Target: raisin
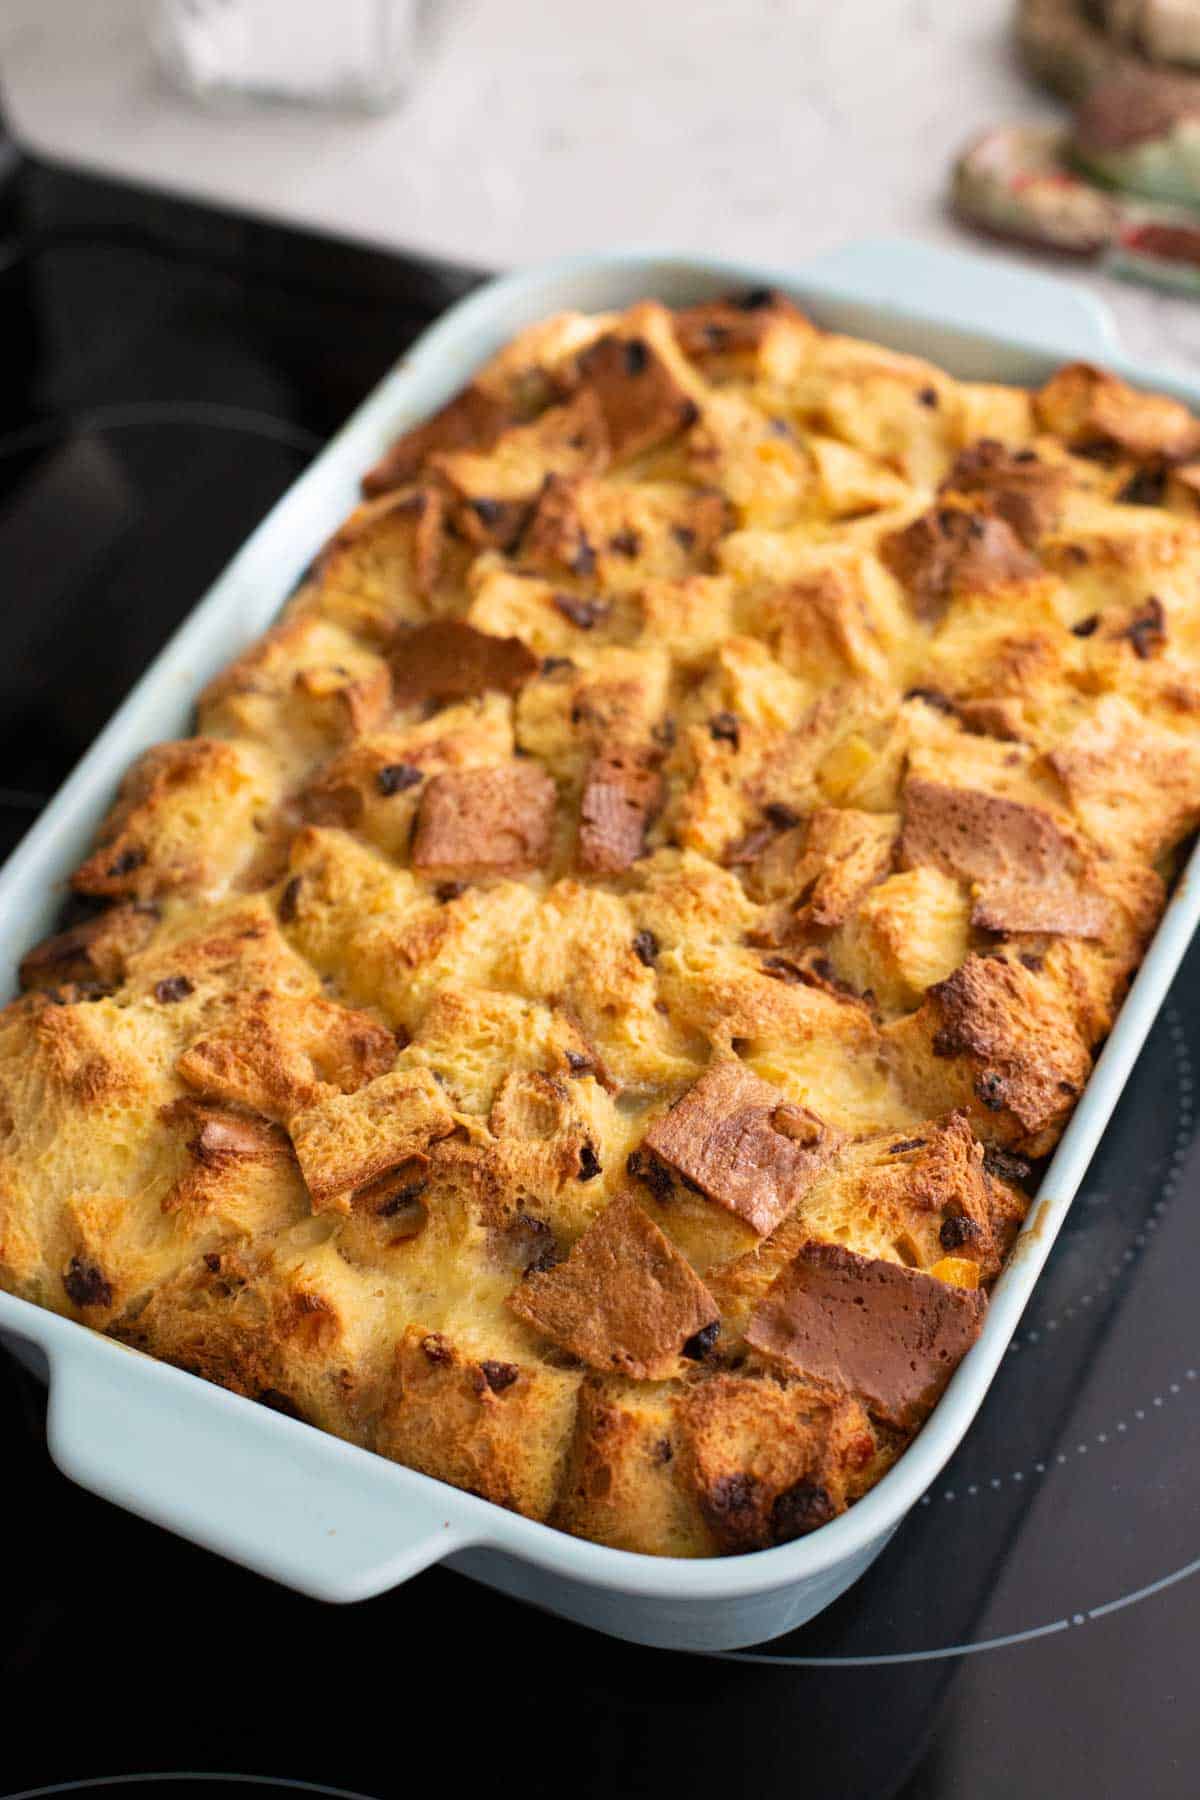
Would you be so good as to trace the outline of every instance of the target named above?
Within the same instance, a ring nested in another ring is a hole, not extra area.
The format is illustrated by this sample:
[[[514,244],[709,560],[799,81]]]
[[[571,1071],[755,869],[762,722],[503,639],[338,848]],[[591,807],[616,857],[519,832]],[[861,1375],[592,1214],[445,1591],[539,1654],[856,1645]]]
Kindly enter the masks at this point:
[[[1099,624],[1099,614],[1092,614],[1078,621],[1070,628],[1073,635],[1082,638],[1087,638],[1094,634]]]
[[[905,691],[904,700],[919,700],[933,709],[946,714],[954,714],[957,710],[954,702],[938,689],[918,686]]]
[[[611,536],[608,541],[608,548],[613,552],[632,559],[639,555],[641,548],[641,538],[636,530],[625,528]]]
[[[72,1258],[63,1279],[63,1286],[69,1298],[79,1307],[106,1306],[112,1304],[113,1292],[111,1285],[97,1265],[89,1260],[77,1256]]]
[[[689,1360],[698,1361],[704,1360],[715,1345],[720,1332],[720,1321],[714,1321],[687,1339],[682,1348],[682,1355]]]
[[[624,358],[626,370],[631,376],[637,376],[645,371],[649,362],[649,349],[643,340],[635,338],[627,341],[624,346]]]
[[[585,1141],[579,1152],[579,1170],[577,1179],[581,1182],[587,1182],[594,1179],[602,1173],[602,1167],[595,1149],[591,1143]]]
[[[190,979],[182,975],[175,975],[160,980],[156,985],[154,991],[156,1000],[162,1004],[171,1004],[183,1000],[193,992],[193,984]]]
[[[920,1137],[914,1137],[900,1140],[892,1144],[889,1149],[889,1154],[899,1154],[906,1153],[912,1150],[925,1147],[927,1140]]]
[[[1117,446],[1107,439],[1081,442],[1071,447],[1071,454],[1102,466],[1112,466],[1117,459],[1118,453]]]
[[[1128,638],[1137,657],[1141,660],[1147,660],[1159,652],[1165,645],[1167,636],[1165,614],[1161,601],[1155,596],[1150,596],[1133,619],[1123,635]]]
[[[633,1179],[646,1186],[655,1198],[661,1201],[671,1198],[674,1186],[673,1177],[667,1167],[652,1156],[641,1150],[635,1150],[629,1154],[626,1163],[626,1172]]]
[[[771,1510],[771,1536],[774,1543],[783,1543],[811,1532],[835,1517],[836,1509],[826,1489],[807,1480],[802,1480],[777,1495]]]
[[[422,1339],[421,1348],[427,1360],[436,1365],[444,1365],[453,1361],[453,1352],[442,1335],[438,1333],[429,1333]]]
[[[934,386],[927,386],[918,391],[916,398],[921,405],[927,408],[936,409],[939,404],[938,394]]]
[[[593,1065],[591,1058],[586,1054],[568,1049],[565,1053],[567,1063],[573,1074],[580,1074],[590,1071]]]
[[[108,868],[106,872],[109,877],[118,878],[131,872],[144,864],[146,860],[146,851],[139,849],[130,849],[123,852]]]
[[[740,310],[745,311],[765,310],[775,304],[776,292],[768,287],[762,286],[749,290],[737,303]]]
[[[301,878],[297,876],[289,880],[283,890],[279,901],[278,916],[281,923],[288,924],[295,920],[297,912],[297,905],[302,883]]]
[[[518,1380],[520,1371],[517,1365],[493,1360],[485,1360],[479,1366],[488,1387],[494,1392],[499,1393],[510,1387]]]
[[[713,716],[709,721],[709,732],[713,741],[729,743],[736,752],[740,746],[740,726],[737,717],[730,712],[722,711]]]
[[[1026,1159],[997,1147],[988,1147],[984,1149],[983,1163],[985,1172],[989,1175],[1013,1184],[1018,1184],[1027,1179],[1031,1171],[1031,1165]]]
[[[800,822],[800,814],[784,803],[773,802],[767,804],[763,809],[764,816],[772,827],[780,831],[792,828]]]
[[[652,966],[659,951],[660,946],[658,940],[653,932],[647,929],[637,931],[633,939],[633,949],[639,960],[647,967]]]
[[[1165,467],[1159,466],[1136,471],[1118,492],[1115,497],[1118,503],[1133,505],[1154,506],[1161,504],[1165,490],[1167,477]]]
[[[607,617],[610,610],[610,603],[599,599],[585,599],[562,593],[556,593],[553,597],[553,604],[561,614],[580,629],[590,630],[600,621]]]
[[[416,1179],[405,1183],[394,1190],[381,1201],[376,1210],[377,1216],[384,1218],[395,1216],[416,1201],[427,1190],[428,1182],[423,1179]]]
[[[381,795],[389,797],[412,788],[422,781],[423,775],[420,769],[411,764],[400,762],[386,765],[380,768],[376,776],[376,785]]]
[[[540,670],[541,675],[547,677],[574,669],[576,665],[571,658],[564,656],[550,656],[543,659]]]
[[[719,1517],[752,1509],[755,1505],[759,1485],[753,1476],[743,1473],[721,1476],[711,1484],[707,1496],[708,1507]]]
[[[683,525],[674,525],[672,529],[672,534],[679,546],[686,551],[691,551],[694,547],[696,539],[695,531],[690,527]]]
[[[530,1214],[520,1213],[507,1229],[508,1237],[515,1247],[523,1275],[542,1272],[554,1267],[563,1260],[564,1254],[559,1247],[551,1228],[545,1221]]]
[[[438,884],[435,889],[435,897],[439,903],[445,904],[458,898],[467,888],[469,884],[461,881],[446,881]]]
[[[951,1252],[966,1244],[974,1242],[980,1234],[977,1222],[965,1214],[955,1213],[947,1216],[942,1223],[939,1233],[939,1242],[943,1250]]]
[[[990,1110],[997,1111],[1004,1110],[1005,1103],[1003,1084],[999,1076],[993,1073],[988,1073],[981,1076],[975,1083],[975,1091],[982,1104]],[[1069,1085],[1059,1083],[1069,1091],[1074,1091]],[[938,1054],[935,1043],[935,1054]]]

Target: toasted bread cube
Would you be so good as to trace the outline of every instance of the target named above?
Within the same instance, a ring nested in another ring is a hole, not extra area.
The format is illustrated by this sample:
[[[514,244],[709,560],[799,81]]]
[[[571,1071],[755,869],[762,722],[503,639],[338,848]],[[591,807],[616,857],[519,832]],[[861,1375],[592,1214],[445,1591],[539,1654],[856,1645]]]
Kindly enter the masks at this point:
[[[987,1302],[983,1292],[950,1284],[892,1262],[861,1257],[838,1245],[808,1244],[777,1278],[751,1317],[746,1340],[756,1350],[808,1378],[854,1394],[873,1415],[899,1430],[912,1430],[928,1416],[960,1360],[979,1334]]]
[[[529,1275],[510,1295],[509,1307],[528,1325],[595,1369],[652,1381],[680,1371],[680,1359],[693,1339],[717,1325],[717,1307],[688,1262],[627,1193],[618,1195],[575,1244],[565,1264]]]
[[[740,1553],[786,1542],[820,1527],[844,1509],[856,1476],[877,1452],[875,1438],[861,1405],[832,1388],[798,1379],[783,1384],[766,1377],[717,1375],[684,1392],[677,1407],[683,1441],[681,1476],[693,1493],[716,1544],[722,1553]]]
[[[559,1528],[616,1548],[657,1555],[711,1556],[717,1548],[693,1491],[680,1477],[682,1434],[678,1420],[678,1387],[590,1375],[580,1389],[576,1429],[551,1522]]]
[[[1090,1075],[1091,1059],[1068,1001],[1049,978],[1008,957],[971,955],[951,976],[931,987],[918,1011],[888,1026],[884,1036],[901,1077],[914,1097],[934,1112],[965,1107],[977,1136],[1033,1156],[1043,1155],[1054,1141]]]
[[[860,993],[871,993],[886,1010],[907,1010],[919,1004],[924,991],[959,967],[968,950],[970,902],[963,886],[932,867],[920,867],[887,877],[865,893],[854,913],[829,942],[828,955],[838,975]]]
[[[443,773],[434,777],[425,788],[420,805],[412,854],[413,868],[430,875],[504,874],[533,869],[544,863],[549,855],[556,799],[555,783],[535,764],[514,763]]]
[[[291,1117],[288,1128],[315,1210],[349,1211],[355,1195],[376,1188],[384,1178],[410,1164],[422,1164],[431,1144],[455,1130],[454,1114],[429,1070],[417,1067],[385,1073],[349,1094],[329,1093]]]
[[[570,1444],[581,1377],[577,1371],[550,1367],[529,1356],[518,1362],[470,1349],[443,1333],[429,1332],[414,1324],[405,1333],[396,1349],[394,1369],[378,1430],[376,1447],[384,1455],[533,1518],[546,1518],[553,1504]]]
[[[763,1236],[795,1206],[836,1147],[840,1136],[807,1108],[788,1101],[777,1088],[755,1076],[735,1059],[716,1062],[670,1111],[655,1121],[646,1134],[646,1146],[721,1206],[736,1214]]]
[[[252,857],[255,850],[254,822],[276,799],[271,772],[251,746],[201,737],[158,745],[144,753],[125,778],[116,803],[102,828],[100,847],[76,870],[71,883],[77,892],[100,897],[145,900],[180,891],[203,893],[225,889]]]
[[[1183,404],[1165,396],[1141,392],[1114,375],[1081,362],[1063,366],[1034,396],[1035,414],[1040,425],[1071,444],[1089,446],[1104,441],[1138,456],[1183,460],[1200,450],[1200,424]]]

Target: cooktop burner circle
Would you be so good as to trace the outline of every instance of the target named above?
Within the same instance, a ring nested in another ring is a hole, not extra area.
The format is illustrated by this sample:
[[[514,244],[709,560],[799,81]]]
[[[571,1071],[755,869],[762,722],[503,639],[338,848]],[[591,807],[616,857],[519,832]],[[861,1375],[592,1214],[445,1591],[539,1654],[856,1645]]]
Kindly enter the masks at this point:
[[[21,455],[76,438],[139,430],[167,428],[214,430],[252,436],[289,447],[309,457],[321,447],[323,439],[292,421],[264,411],[219,402],[171,400],[106,404],[69,417],[40,420],[0,436],[0,459]]]
[[[226,1793],[230,1787],[244,1786],[269,1788],[276,1793],[328,1796],[332,1800],[373,1800],[370,1796],[356,1790],[289,1778],[254,1774],[172,1770],[168,1771],[89,1777],[26,1789],[4,1796],[2,1800],[48,1800],[52,1797],[83,1792],[100,1792],[107,1796],[133,1796],[148,1787],[154,1789],[154,1800],[164,1800],[175,1789],[182,1789],[190,1800],[197,1800],[207,1794]]]

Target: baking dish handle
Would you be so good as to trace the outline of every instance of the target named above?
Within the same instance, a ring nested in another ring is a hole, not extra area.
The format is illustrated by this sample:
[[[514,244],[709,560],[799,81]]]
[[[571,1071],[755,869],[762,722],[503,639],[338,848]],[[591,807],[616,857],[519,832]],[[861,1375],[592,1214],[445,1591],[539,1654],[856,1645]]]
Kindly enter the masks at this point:
[[[477,1539],[444,1517],[445,1489],[438,1483],[90,1333],[78,1347],[60,1342],[50,1351],[49,1450],[58,1468],[79,1485],[206,1548],[324,1601],[349,1602],[380,1594]]]
[[[797,273],[850,304],[861,304],[877,316],[880,308],[949,324],[982,337],[1042,342],[1062,357],[1106,359],[1120,352],[1114,318],[1101,300],[1085,288],[1056,276],[998,259],[903,239],[854,242],[804,261]]]

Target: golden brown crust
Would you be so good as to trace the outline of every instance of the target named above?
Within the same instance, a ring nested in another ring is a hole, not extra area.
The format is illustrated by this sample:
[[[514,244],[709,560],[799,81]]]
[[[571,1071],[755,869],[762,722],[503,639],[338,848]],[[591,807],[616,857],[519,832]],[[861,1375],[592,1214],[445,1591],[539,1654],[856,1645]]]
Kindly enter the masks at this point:
[[[720,1550],[728,1554],[769,1547],[807,1534],[843,1511],[854,1476],[875,1455],[876,1443],[866,1416],[856,1403],[823,1384],[798,1381],[782,1384],[769,1379],[720,1374],[688,1391],[679,1405],[683,1438],[683,1478],[695,1492],[701,1512]]]
[[[1070,484],[1068,469],[1045,461],[1029,448],[1013,452],[995,438],[981,438],[959,453],[942,485],[943,492],[981,496],[1027,548],[1034,549],[1040,540],[1058,524]]]
[[[974,593],[990,591],[1034,577],[1040,569],[1011,526],[999,514],[943,503],[915,519],[911,524],[886,536],[881,543],[881,558],[906,591],[918,618],[937,619],[953,599]]]
[[[717,1062],[646,1134],[646,1146],[717,1203],[737,1215],[761,1235],[773,1229],[799,1199],[836,1148],[839,1135],[808,1108],[789,1101],[779,1090],[750,1073],[737,1060]]]
[[[538,669],[537,657],[516,637],[496,638],[458,620],[437,620],[421,626],[402,627],[390,650],[394,696],[399,706],[429,700],[443,701],[479,695],[489,690],[512,693],[521,687]]]
[[[553,781],[537,766],[515,762],[509,765],[442,773],[428,782],[423,793],[413,842],[412,865],[424,873],[458,876],[486,873],[507,873],[536,868],[548,857],[556,796]]]
[[[431,454],[465,448],[486,449],[497,439],[512,416],[508,407],[494,396],[473,383],[457,395],[429,419],[396,441],[379,461],[363,478],[363,491],[370,498],[412,481]]]
[[[618,1195],[575,1244],[565,1264],[529,1275],[510,1297],[509,1306],[526,1324],[596,1370],[652,1381],[680,1372],[680,1358],[691,1341],[717,1323],[719,1315],[711,1296],[683,1257],[628,1193]]]
[[[251,749],[215,740],[197,738],[154,747],[141,757],[124,781],[117,802],[101,830],[100,847],[77,868],[71,882],[77,892],[99,898],[125,898],[146,901],[176,890],[204,891],[232,878],[250,859],[250,828],[255,812],[270,802],[269,778]]]
[[[854,1394],[877,1418],[902,1430],[911,1430],[931,1411],[957,1365],[981,1329],[987,1297],[979,1290],[955,1286],[888,1261],[865,1259],[839,1245],[808,1244],[779,1276],[752,1315],[746,1334],[747,1342],[764,1356],[779,1360],[808,1378]]]
[[[502,1505],[535,1517],[544,1517],[552,1506],[569,1440],[579,1374],[540,1363],[471,1353],[446,1334],[411,1327],[397,1349],[393,1379],[380,1421],[378,1447],[383,1453]]]
[[[1109,373],[1082,362],[1063,367],[1034,396],[1035,411],[1042,426],[1075,448],[1109,444],[1138,457],[1157,457],[1180,462],[1200,449],[1200,426],[1184,405],[1163,395],[1147,395]]]
[[[698,415],[695,403],[677,380],[661,354],[644,336],[609,334],[587,349],[579,359],[579,377],[599,404],[614,459],[629,459],[693,423]]]
[[[1068,1117],[1090,1074],[1091,1059],[1069,1006],[1044,976],[1014,958],[971,954],[954,973],[929,989],[920,1010],[890,1028],[891,1042],[913,1091],[934,1105],[939,1100],[968,1107],[974,1129],[987,1140],[1010,1142],[1024,1154],[1043,1155]]]
[[[23,957],[18,970],[22,990],[56,988],[70,982],[90,987],[116,987],[124,977],[129,955],[145,944],[153,934],[158,914],[154,905],[118,905],[41,941]]]
[[[923,361],[815,328],[782,296],[756,293],[671,311],[651,301],[595,319],[566,313],[525,330],[384,457],[276,624],[204,689],[194,735],[140,756],[75,880],[75,922],[25,956],[22,997],[0,1011],[0,1286],[383,1454],[598,1542],[660,1556],[735,1553],[789,1540],[853,1504],[903,1450],[974,1331],[1026,1208],[1029,1160],[1054,1148],[1161,913],[1173,857],[1200,820],[1200,431],[1183,408],[1077,364],[1034,393],[953,379]]]
[[[1110,908],[1103,896],[1083,891],[1081,858],[1077,847],[1048,811],[984,792],[913,778],[904,788],[904,820],[899,843],[899,858],[903,866],[931,865],[976,887],[971,923],[991,931],[1103,938],[1111,927]]]
[[[397,1189],[395,1179],[383,1194],[384,1177],[395,1177],[407,1197],[415,1198],[424,1190],[423,1173],[431,1146],[455,1130],[455,1117],[436,1081],[426,1068],[385,1073],[350,1093],[329,1092],[290,1117],[289,1131],[314,1210],[348,1211],[357,1196],[370,1192],[375,1201],[394,1208]]]
[[[628,868],[644,853],[647,827],[661,805],[663,786],[658,767],[660,755],[654,746],[630,746],[614,743],[592,754],[585,778],[580,804],[579,867],[590,874],[616,874]]]

